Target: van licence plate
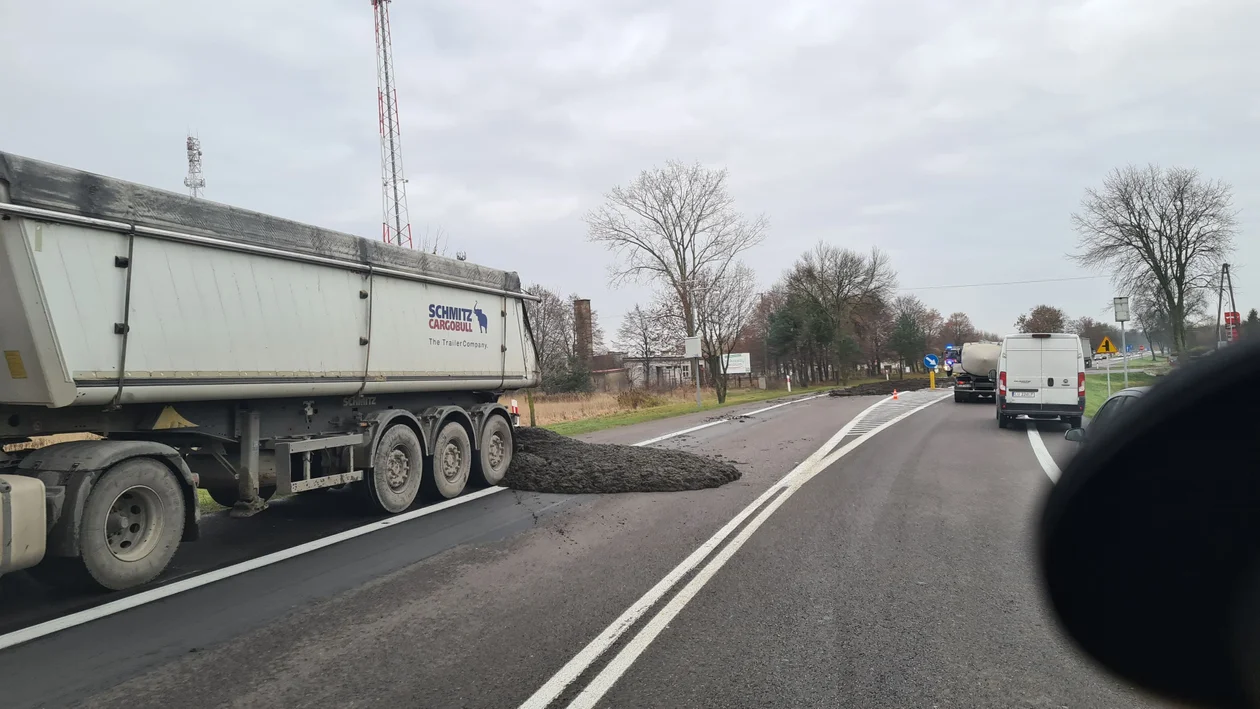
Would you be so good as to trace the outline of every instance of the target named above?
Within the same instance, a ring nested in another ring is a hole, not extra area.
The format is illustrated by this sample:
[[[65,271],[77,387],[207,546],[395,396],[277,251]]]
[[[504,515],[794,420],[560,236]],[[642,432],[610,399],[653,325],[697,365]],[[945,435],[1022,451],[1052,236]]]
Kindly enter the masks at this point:
[[[1034,398],[1038,392],[1034,391],[1012,391],[1011,394],[1012,398]]]

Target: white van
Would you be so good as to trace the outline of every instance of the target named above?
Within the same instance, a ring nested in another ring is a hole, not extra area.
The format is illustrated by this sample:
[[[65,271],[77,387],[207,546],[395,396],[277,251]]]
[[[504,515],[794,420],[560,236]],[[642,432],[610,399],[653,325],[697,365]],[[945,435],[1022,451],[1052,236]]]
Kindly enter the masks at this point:
[[[1003,339],[998,364],[998,386],[996,416],[1000,428],[1007,428],[1011,420],[1021,415],[1036,419],[1062,419],[1074,428],[1081,426],[1085,403],[1085,361],[1080,339],[1076,334],[1056,333],[1022,333],[1007,336]]]

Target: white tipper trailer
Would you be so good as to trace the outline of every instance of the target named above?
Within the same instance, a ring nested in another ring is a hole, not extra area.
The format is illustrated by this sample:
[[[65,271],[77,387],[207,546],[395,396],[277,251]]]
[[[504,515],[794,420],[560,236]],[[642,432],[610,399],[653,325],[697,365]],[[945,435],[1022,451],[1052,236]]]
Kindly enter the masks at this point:
[[[0,152],[0,446],[0,519],[0,574],[24,568],[48,582],[122,589],[152,581],[164,570],[180,543],[198,537],[198,486],[239,517],[259,512],[269,496],[351,485],[358,499],[380,513],[402,513],[423,493],[435,498],[458,496],[470,479],[487,486],[500,482],[513,458],[515,415],[497,402],[504,391],[535,386],[541,377],[519,277],[514,274]],[[38,448],[10,445],[57,434],[95,434]]]

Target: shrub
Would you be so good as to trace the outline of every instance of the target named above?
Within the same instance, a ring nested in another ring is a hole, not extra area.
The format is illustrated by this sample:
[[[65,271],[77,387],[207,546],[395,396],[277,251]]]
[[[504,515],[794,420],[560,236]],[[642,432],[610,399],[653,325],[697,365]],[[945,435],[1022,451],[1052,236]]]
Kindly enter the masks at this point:
[[[663,403],[661,399],[642,389],[632,389],[621,390],[617,395],[617,402],[620,407],[630,409],[647,408],[659,406]]]

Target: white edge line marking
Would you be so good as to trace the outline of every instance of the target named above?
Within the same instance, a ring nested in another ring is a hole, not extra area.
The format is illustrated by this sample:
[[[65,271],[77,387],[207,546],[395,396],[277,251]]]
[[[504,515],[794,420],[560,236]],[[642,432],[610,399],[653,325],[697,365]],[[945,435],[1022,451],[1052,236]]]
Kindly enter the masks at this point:
[[[1060,470],[1044,443],[1037,425],[1029,420],[1026,425],[1027,434],[1033,451],[1042,468],[1052,482],[1057,483],[1061,474]]]
[[[675,437],[731,421],[732,417],[725,417],[720,419],[666,434],[633,444],[635,446],[646,446]],[[760,414],[780,407],[820,398],[828,394],[817,394],[791,400],[739,415],[735,418]]]
[[[443,502],[314,540],[303,544],[144,591],[82,611],[57,618],[0,636],[0,650],[8,648],[79,625],[108,616],[282,561],[344,541],[428,515],[508,489],[504,487],[490,487]]]
[[[873,436],[904,419],[946,398],[942,396],[898,415],[820,460],[811,458],[788,474],[782,482],[770,488],[771,492],[786,488],[783,493],[770,503],[660,610],[603,669],[569,705],[569,709],[586,709],[594,706],[629,668],[638,657],[692,599],[753,534],[781,505],[806,483]],[[858,416],[864,416],[873,406]]]
[[[888,397],[880,399],[849,421],[829,440],[795,468],[772,485],[687,557],[625,611],[559,670],[538,690],[520,705],[520,709],[543,709],[549,705],[653,606],[699,564],[760,506],[773,495],[799,471],[814,465],[845,437],[860,420],[875,408],[892,400]]]
[[[204,573],[117,600],[21,629],[0,636],[0,651],[64,630],[253,570],[270,565],[344,541],[434,513],[508,489],[496,486],[400,515],[388,518],[233,565]],[[638,443],[633,445],[642,446],[729,421],[722,419]],[[746,416],[764,412],[779,407],[825,396],[820,394],[780,403],[742,415]]]

